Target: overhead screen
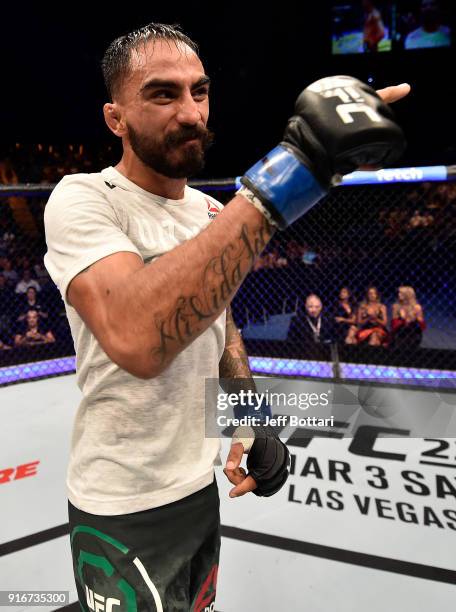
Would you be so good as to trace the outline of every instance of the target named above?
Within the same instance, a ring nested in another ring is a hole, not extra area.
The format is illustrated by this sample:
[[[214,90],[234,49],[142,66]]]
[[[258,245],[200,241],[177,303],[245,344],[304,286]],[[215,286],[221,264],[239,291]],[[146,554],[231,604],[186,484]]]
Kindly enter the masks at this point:
[[[332,54],[341,54],[384,53],[400,50],[433,49],[451,47],[452,29],[450,23],[450,4],[446,0],[399,0],[395,2],[362,0],[349,1],[337,0],[332,3]]]

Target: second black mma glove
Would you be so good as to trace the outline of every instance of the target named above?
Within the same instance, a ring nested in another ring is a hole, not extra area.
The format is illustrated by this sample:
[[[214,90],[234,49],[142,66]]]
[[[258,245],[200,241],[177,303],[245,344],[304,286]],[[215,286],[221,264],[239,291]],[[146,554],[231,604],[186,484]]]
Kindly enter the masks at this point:
[[[290,455],[286,446],[280,439],[271,426],[267,425],[267,417],[271,417],[272,413],[268,404],[264,401],[260,406],[254,403],[248,404],[241,409],[235,409],[235,418],[241,418],[247,415],[255,425],[238,426],[233,435],[233,443],[240,442],[244,445],[244,452],[248,452],[247,461],[248,474],[256,481],[257,488],[252,491],[256,496],[271,496],[280,490],[285,483],[289,475]]]
[[[275,433],[269,425],[257,425],[253,427],[255,438],[248,454],[247,461],[248,474],[256,481],[258,487],[252,491],[256,496],[271,496],[280,490],[285,483],[289,475],[290,455],[286,446]]]
[[[405,150],[405,140],[402,130],[394,121],[392,111],[371,87],[354,78],[346,76],[336,76],[322,79],[307,87],[299,96],[296,102],[294,115],[290,118],[281,143],[245,173],[240,182],[245,186],[238,191],[260,209],[271,222],[281,228],[285,228],[306,212],[324,196],[332,186],[339,182],[342,175],[355,170],[363,165],[382,167],[396,161]]]

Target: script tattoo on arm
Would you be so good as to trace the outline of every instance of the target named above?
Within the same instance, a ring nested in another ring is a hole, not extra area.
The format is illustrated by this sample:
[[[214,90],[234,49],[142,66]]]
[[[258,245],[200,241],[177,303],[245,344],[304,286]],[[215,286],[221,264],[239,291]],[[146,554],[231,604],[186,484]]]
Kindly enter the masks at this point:
[[[254,263],[255,259],[265,248],[273,232],[265,218],[257,228],[251,229],[247,225],[243,225],[238,239],[224,247],[219,254],[208,262],[202,274],[201,281],[201,291],[196,295],[180,295],[171,313],[164,318],[156,317],[156,327],[159,334],[159,346],[154,349],[154,356],[158,358],[161,364],[166,363],[171,355],[176,352],[171,348],[174,343],[181,349],[187,345],[206,328],[208,319],[213,319],[221,313]],[[249,366],[245,355],[244,368]]]

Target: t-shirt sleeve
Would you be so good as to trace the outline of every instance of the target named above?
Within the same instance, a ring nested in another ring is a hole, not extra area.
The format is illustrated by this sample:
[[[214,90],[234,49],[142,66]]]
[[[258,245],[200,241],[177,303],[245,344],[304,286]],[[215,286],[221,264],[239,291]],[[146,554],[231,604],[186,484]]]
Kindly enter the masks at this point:
[[[120,222],[112,205],[98,187],[89,183],[85,184],[83,179],[71,178],[65,184],[65,178],[55,189],[46,205],[44,217],[47,249],[44,259],[45,266],[54,282],[60,290],[63,299],[67,304],[66,293],[71,280],[83,270],[100,259],[115,253],[124,251],[136,253],[141,257],[140,252],[122,229]]]

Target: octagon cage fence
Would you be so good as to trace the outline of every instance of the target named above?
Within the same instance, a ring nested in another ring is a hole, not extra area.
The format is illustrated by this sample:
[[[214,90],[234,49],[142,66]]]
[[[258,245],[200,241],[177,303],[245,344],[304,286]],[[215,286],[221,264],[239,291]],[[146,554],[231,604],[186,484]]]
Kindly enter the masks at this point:
[[[258,374],[340,380],[377,380],[397,384],[453,386],[456,375],[456,318],[454,281],[456,269],[456,167],[435,166],[420,168],[401,168],[350,174],[306,215],[285,231],[276,233],[232,300],[233,316],[246,344],[252,371]],[[42,212],[54,184],[5,184],[0,186],[0,384],[70,372],[75,370],[74,346],[60,295],[43,266],[43,256],[46,250]],[[225,204],[230,200],[240,183],[238,178],[189,182]],[[311,311],[312,301],[317,310]]]

